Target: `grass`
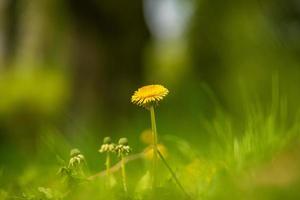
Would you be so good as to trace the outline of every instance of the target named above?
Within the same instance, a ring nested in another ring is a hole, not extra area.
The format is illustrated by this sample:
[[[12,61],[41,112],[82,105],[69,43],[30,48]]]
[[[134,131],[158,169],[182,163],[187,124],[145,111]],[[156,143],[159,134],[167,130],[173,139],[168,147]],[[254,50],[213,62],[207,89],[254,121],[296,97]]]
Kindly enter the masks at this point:
[[[200,146],[205,142],[193,142],[170,132],[160,133],[160,142],[166,149],[165,155],[167,163],[186,192],[194,199],[296,199],[300,198],[300,193],[297,189],[300,185],[300,170],[299,143],[299,131],[298,118],[289,115],[287,104],[278,91],[274,85],[272,101],[267,107],[258,101],[253,101],[248,95],[243,103],[245,108],[242,117],[236,118],[225,111],[216,101],[213,117],[209,119],[203,118],[199,123],[200,128],[187,134],[194,135],[195,141],[200,139],[197,135],[206,135],[207,141],[205,146]],[[126,165],[126,179],[128,192],[124,192],[122,180],[122,167],[117,156],[111,156],[111,164],[110,179],[106,177],[107,172],[105,166],[106,155],[99,154],[97,150],[101,144],[96,142],[103,139],[93,135],[95,134],[79,136],[79,140],[75,142],[59,133],[54,133],[49,130],[39,138],[40,149],[35,158],[28,159],[25,165],[14,170],[0,164],[0,199],[25,199],[29,200],[46,199],[181,199],[188,199],[161,161],[157,165],[157,176],[161,185],[153,191],[151,185],[151,161],[147,155],[149,151],[147,143],[142,148],[137,135],[133,136],[130,128],[122,133],[129,137],[130,144],[133,152],[122,160]],[[57,174],[59,168],[67,166],[70,158],[68,154],[73,147],[79,148],[85,158],[86,164],[80,166],[80,174],[74,168],[62,175]],[[163,127],[158,118],[158,126]]]

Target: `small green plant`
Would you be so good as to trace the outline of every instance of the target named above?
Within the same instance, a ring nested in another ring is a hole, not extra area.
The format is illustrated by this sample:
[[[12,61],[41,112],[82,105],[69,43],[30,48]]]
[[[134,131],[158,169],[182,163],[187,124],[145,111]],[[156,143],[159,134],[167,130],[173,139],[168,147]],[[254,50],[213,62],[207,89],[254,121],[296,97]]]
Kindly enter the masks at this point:
[[[83,168],[84,165],[86,161],[85,162],[85,158],[79,149],[75,148],[70,151],[70,158],[68,164],[65,164],[59,169],[58,174],[62,176],[68,183],[69,185],[73,185],[76,181],[85,179],[85,174]],[[61,163],[65,163],[62,159]]]
[[[125,156],[126,156],[130,153],[131,149],[129,145],[128,144],[128,139],[126,138],[120,138],[118,144],[115,148],[116,151],[118,155],[121,160],[121,169],[122,179],[124,191],[126,194],[128,191],[127,182],[126,171],[125,164],[126,164],[125,160]]]
[[[112,139],[109,137],[105,137],[103,140],[103,144],[102,144],[100,149],[99,150],[100,153],[106,153],[106,159],[105,163],[106,169],[107,182],[109,186],[111,186],[113,185],[111,179],[112,181],[111,172],[110,174],[111,160],[111,154],[115,152],[115,146],[116,146],[113,142],[112,144]]]
[[[79,150],[79,149],[75,149],[77,148],[71,150],[70,155],[69,168],[77,169],[81,169],[79,170],[82,171],[82,164],[84,164],[85,160],[84,156],[83,156]]]
[[[189,196],[185,190],[174,172],[163,156],[161,152],[158,149],[158,138],[156,125],[155,110],[155,106],[157,106],[159,101],[160,101],[169,93],[168,89],[161,85],[150,85],[139,88],[137,91],[135,91],[131,99],[132,103],[136,104],[145,108],[150,111],[151,125],[153,137],[153,161],[152,182],[152,189],[155,189],[157,186],[157,158],[160,157],[163,162],[163,163],[167,168],[171,174],[176,183],[183,192],[189,197]]]
[[[154,189],[157,185],[157,169],[158,147],[157,148],[158,139],[156,126],[155,113],[154,108],[158,103],[161,100],[169,93],[168,89],[167,89],[161,85],[149,85],[140,88],[136,91],[134,93],[131,99],[132,103],[145,108],[150,111],[151,121],[152,132],[153,136],[152,135],[153,141],[152,140],[153,150],[153,159],[152,180],[152,188]]]

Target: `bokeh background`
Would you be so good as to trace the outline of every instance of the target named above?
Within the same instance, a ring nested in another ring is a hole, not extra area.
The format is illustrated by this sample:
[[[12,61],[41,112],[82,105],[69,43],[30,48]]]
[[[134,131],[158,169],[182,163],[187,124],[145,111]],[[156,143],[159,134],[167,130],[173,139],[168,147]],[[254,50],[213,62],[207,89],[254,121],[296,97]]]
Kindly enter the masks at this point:
[[[242,126],[249,104],[258,105],[264,111],[275,101],[283,102],[288,126],[294,125],[299,106],[300,68],[300,2],[296,0],[226,0],[133,0],[127,1],[77,0],[0,0],[0,168],[7,180],[23,174],[25,169],[33,163],[38,163],[45,167],[54,162],[56,154],[68,155],[70,148],[77,147],[87,154],[88,159],[100,157],[97,151],[103,137],[109,135],[116,139],[121,136],[128,137],[137,151],[144,148],[139,139],[141,133],[150,126],[149,113],[130,103],[131,96],[138,87],[153,83],[164,84],[171,92],[157,109],[159,134],[182,138],[201,154],[205,154],[207,144],[213,139],[205,131],[204,121],[209,121],[215,118],[217,110],[222,110],[233,118],[237,127]],[[89,164],[92,171],[97,171],[102,162],[100,158]]]

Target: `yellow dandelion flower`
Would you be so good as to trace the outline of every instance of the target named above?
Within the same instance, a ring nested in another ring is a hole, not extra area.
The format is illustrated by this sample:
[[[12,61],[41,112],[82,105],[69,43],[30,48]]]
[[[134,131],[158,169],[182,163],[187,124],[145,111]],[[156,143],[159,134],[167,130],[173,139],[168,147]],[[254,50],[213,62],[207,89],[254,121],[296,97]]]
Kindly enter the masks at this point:
[[[131,99],[131,102],[139,106],[143,106],[146,107],[150,104],[152,103],[156,103],[160,101],[169,93],[168,89],[161,85],[148,85],[140,88],[136,91],[134,93]]]

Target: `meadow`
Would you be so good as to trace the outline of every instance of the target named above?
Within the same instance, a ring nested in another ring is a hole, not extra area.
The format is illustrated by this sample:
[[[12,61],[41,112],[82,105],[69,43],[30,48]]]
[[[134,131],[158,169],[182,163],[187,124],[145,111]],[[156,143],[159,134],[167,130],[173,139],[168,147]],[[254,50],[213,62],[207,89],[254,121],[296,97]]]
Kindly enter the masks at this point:
[[[168,103],[168,90],[165,94],[158,91],[157,95],[162,95],[160,99],[151,97],[150,102],[143,101],[147,106],[153,102],[157,115],[158,139],[155,151],[153,132],[153,122],[151,130],[150,115],[142,115],[143,119],[135,119],[117,135],[128,138],[119,139],[108,134],[104,137],[97,136],[87,133],[66,137],[57,130],[46,130],[39,138],[37,142],[38,146],[36,156],[26,155],[22,158],[16,160],[17,153],[10,155],[11,151],[3,158],[14,156],[13,169],[2,165],[0,177],[1,189],[0,195],[1,199],[25,199],[29,200],[42,199],[208,199],[279,199],[283,197],[290,199],[297,199],[299,195],[298,189],[300,177],[299,170],[300,165],[299,156],[299,127],[297,116],[289,116],[287,104],[275,83],[272,90],[272,102],[265,107],[257,101],[243,101],[246,110],[240,118],[235,118],[222,109],[214,97],[212,91],[203,88],[206,97],[214,106],[212,116],[206,117],[199,115],[199,120],[197,126],[192,127],[192,133],[186,134],[176,123],[186,124],[184,117],[173,115],[159,117],[159,110]],[[144,120],[146,127],[139,127],[135,130],[135,123],[139,124],[138,120]],[[150,109],[142,106],[135,111],[148,113]],[[148,97],[143,92],[139,98]],[[195,136],[193,140],[185,135]],[[171,94],[176,95],[176,91],[170,91]],[[153,172],[153,161],[156,166]],[[153,92],[153,88],[146,92]],[[175,126],[175,129],[167,126]]]
[[[223,1],[201,0],[133,0],[128,1],[76,0],[0,0],[0,200],[116,200],[120,199],[143,200],[293,200],[300,199],[300,93],[300,7],[299,0],[247,0],[243,1],[231,0]]]

